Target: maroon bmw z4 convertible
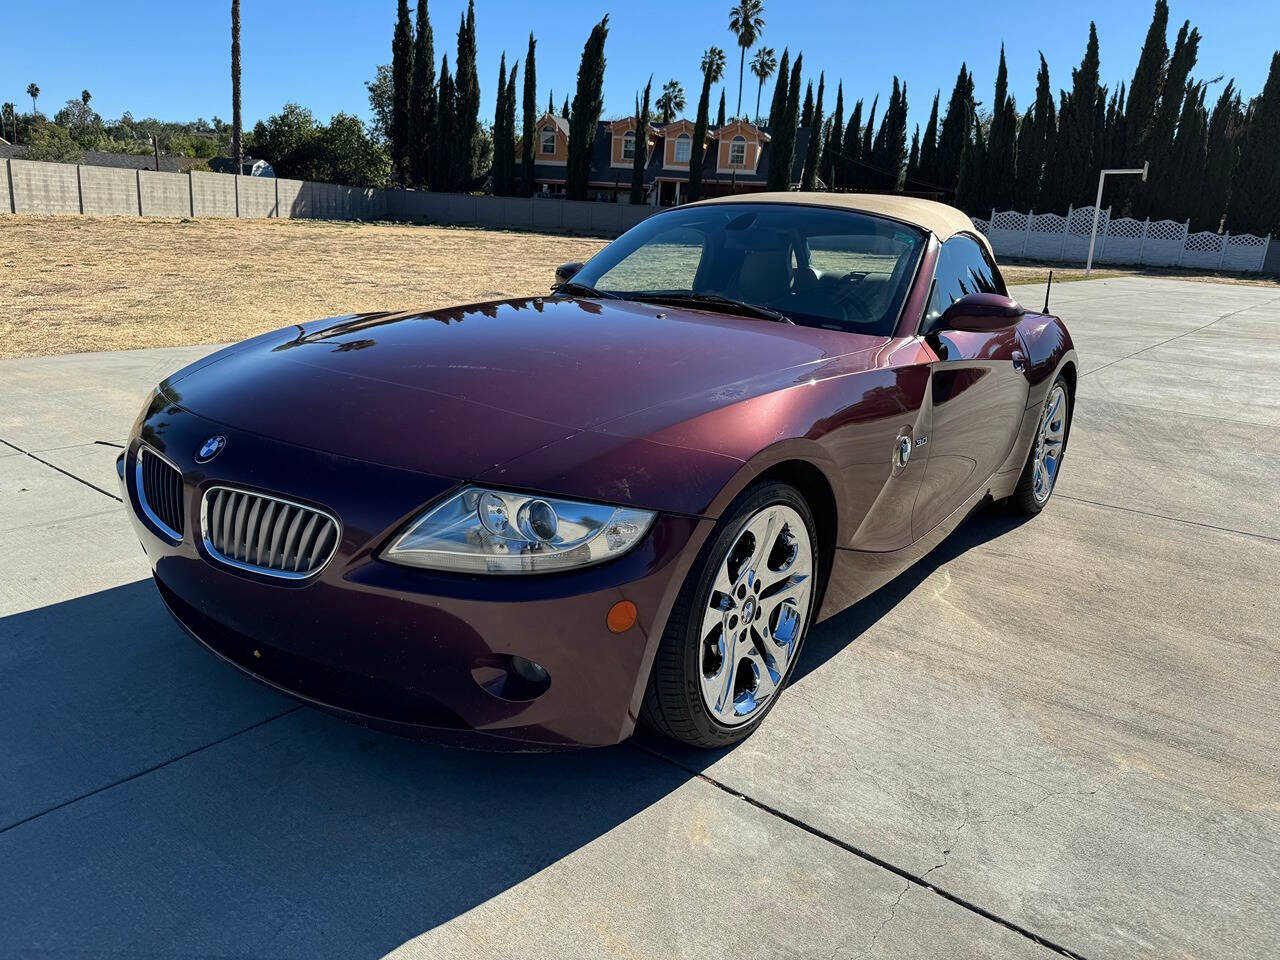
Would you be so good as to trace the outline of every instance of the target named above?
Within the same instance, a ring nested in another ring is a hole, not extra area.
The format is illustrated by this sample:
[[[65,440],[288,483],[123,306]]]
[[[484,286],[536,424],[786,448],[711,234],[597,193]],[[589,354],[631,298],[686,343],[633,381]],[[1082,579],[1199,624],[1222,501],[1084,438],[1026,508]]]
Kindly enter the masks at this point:
[[[811,626],[877,589],[936,545],[981,501],[992,499],[1035,514],[1051,496],[1067,443],[1078,367],[1071,340],[1059,318],[1029,312],[1009,297],[987,242],[960,211],[930,201],[873,195],[743,194],[656,213],[584,263],[561,266],[551,294],[446,309],[346,316],[288,327],[219,351],[162,381],[138,418],[118,467],[127,505],[164,601],[185,630],[219,656],[260,681],[351,720],[413,736],[527,749],[617,743],[640,722],[688,744],[714,748],[745,738],[766,716],[795,668]]]

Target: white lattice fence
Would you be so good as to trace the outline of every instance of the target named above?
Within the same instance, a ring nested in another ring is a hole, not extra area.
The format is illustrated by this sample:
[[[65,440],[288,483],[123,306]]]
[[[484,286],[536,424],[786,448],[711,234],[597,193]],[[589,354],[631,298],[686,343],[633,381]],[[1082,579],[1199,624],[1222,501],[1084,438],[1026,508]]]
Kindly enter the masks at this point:
[[[1177,265],[1181,259],[1188,232],[1188,224],[1169,220],[1149,222],[1145,239],[1142,263],[1152,265]]]
[[[1224,270],[1243,271],[1257,271],[1262,269],[1271,240],[1270,236],[1260,237],[1250,234],[1232,235],[1227,233],[1222,260],[1219,268]]]
[[[1136,264],[1141,262],[1146,226],[1146,222],[1127,217],[1109,220],[1105,235],[1098,238],[1101,249],[1096,252],[1095,257],[1100,262]]]
[[[1203,269],[1254,272],[1263,269],[1271,241],[1270,236],[1218,234],[1206,231],[1190,234],[1188,222],[1139,220],[1129,217],[1112,218],[1110,209],[1099,211],[1094,262],[1198,267]],[[988,237],[998,255],[1081,262],[1086,261],[1095,210],[1091,207],[1070,208],[1067,216],[992,210],[990,220],[974,219],[975,226]]]

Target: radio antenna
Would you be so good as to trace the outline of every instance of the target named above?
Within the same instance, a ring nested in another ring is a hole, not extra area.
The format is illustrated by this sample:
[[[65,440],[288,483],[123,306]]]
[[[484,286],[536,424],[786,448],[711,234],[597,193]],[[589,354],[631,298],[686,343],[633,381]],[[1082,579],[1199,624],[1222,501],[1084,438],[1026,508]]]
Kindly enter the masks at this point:
[[[1050,268],[1046,288],[1044,307],[1041,313],[1048,314],[1049,310],[1049,298],[1053,277],[1053,270]]]

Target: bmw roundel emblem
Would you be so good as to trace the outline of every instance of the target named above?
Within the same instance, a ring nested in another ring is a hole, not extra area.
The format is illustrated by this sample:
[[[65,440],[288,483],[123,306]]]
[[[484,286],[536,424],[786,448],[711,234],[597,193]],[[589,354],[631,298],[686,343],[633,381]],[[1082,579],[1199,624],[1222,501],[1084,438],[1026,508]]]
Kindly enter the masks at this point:
[[[221,435],[216,435],[207,439],[199,449],[194,458],[197,463],[205,463],[211,460],[215,457],[223,450],[226,445],[226,437]]]

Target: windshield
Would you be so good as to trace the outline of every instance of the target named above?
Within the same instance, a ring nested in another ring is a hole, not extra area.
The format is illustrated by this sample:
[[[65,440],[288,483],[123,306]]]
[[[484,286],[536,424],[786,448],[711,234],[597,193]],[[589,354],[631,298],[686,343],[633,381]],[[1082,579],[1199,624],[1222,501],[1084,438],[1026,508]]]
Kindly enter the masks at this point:
[[[573,278],[574,284],[630,299],[697,303],[687,298],[706,298],[707,309],[724,309],[728,300],[776,311],[794,323],[880,336],[891,336],[924,244],[924,234],[912,227],[857,212],[792,204],[734,204],[679,209],[646,220],[598,253]]]

